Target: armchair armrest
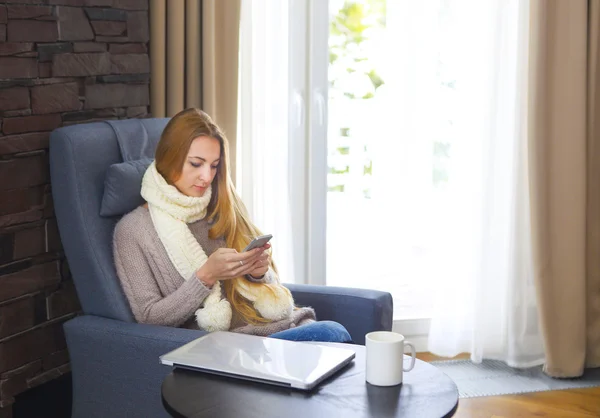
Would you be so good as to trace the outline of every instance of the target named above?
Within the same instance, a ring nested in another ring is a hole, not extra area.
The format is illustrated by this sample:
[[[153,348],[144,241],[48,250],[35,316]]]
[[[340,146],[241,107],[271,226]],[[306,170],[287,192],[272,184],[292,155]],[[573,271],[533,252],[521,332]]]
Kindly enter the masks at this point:
[[[373,290],[337,287],[295,284],[283,284],[292,292],[296,304],[302,306],[310,306],[316,310],[318,320],[330,320],[338,322],[345,326],[351,335],[355,343],[364,345],[366,332],[384,330],[391,331],[393,318],[393,303],[391,293]]]
[[[127,322],[118,320],[89,315],[84,315],[72,319],[64,324],[66,336],[75,338],[84,337],[86,344],[96,343],[104,347],[114,345],[118,347],[126,345],[128,350],[135,351],[139,354],[149,351],[155,351],[163,354],[167,351],[173,349],[202,336],[207,332],[189,329]]]
[[[194,330],[134,323],[88,315],[84,315],[67,321],[64,327],[71,363],[73,383],[73,418],[136,417],[169,418],[161,403],[160,391],[162,380],[173,368],[159,364],[159,356],[205,334],[205,332]]]

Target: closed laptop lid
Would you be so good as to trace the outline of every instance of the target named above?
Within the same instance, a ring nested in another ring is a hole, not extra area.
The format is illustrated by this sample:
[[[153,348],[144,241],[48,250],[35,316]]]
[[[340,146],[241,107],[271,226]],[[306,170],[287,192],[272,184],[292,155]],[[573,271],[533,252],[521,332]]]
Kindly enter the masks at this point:
[[[309,389],[350,362],[356,354],[353,349],[298,342],[227,332],[213,332],[191,342],[160,357],[161,364],[182,367],[217,374],[303,389]]]

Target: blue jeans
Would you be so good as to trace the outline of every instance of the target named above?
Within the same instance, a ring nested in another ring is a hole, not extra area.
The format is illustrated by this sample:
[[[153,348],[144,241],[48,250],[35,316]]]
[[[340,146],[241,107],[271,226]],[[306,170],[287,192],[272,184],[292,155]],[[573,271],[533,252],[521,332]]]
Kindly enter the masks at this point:
[[[352,339],[350,335],[343,325],[333,321],[319,321],[275,333],[268,337],[294,341],[313,341],[328,342],[353,343]]]

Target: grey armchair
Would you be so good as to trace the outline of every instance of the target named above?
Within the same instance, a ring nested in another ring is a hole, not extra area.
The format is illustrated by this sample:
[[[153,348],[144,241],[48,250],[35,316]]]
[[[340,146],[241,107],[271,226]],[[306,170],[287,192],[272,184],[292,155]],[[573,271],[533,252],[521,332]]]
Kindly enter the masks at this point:
[[[201,336],[204,332],[136,323],[117,278],[112,255],[112,232],[119,217],[104,217],[99,215],[104,189],[105,174],[110,165],[123,162],[123,141],[143,141],[147,144],[144,157],[153,157],[154,148],[168,119],[144,119],[92,123],[61,128],[52,133],[50,139],[50,165],[53,199],[60,234],[84,314],[65,323],[64,328],[71,361],[73,384],[73,401],[72,416],[77,418],[108,417],[167,417],[161,403],[160,387],[163,379],[171,369],[158,363],[159,355]],[[319,319],[339,321],[347,328],[356,343],[364,344],[364,334],[376,330],[390,330],[392,325],[392,300],[390,294],[377,291],[305,285],[288,285],[298,305],[313,306]],[[143,132],[143,139],[134,133]]]

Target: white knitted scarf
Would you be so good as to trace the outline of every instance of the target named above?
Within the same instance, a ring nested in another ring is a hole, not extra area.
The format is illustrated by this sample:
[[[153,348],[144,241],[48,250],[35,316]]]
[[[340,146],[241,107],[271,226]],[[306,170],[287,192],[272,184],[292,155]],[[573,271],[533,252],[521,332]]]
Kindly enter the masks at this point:
[[[155,162],[152,162],[145,173],[142,182],[141,195],[147,202],[153,224],[170,260],[185,281],[195,276],[195,272],[209,259],[187,225],[205,218],[212,191],[210,185],[202,197],[192,197],[183,194],[174,186],[168,184],[156,169]],[[253,303],[255,308],[266,319],[279,320],[289,317],[293,308],[293,300],[281,286],[271,286],[272,292],[262,286],[251,286],[240,284],[238,292]],[[210,294],[203,302],[203,307],[196,311],[196,319],[199,327],[208,331],[227,330],[231,327],[232,309],[228,301],[222,297],[220,282],[217,281],[213,287]]]

